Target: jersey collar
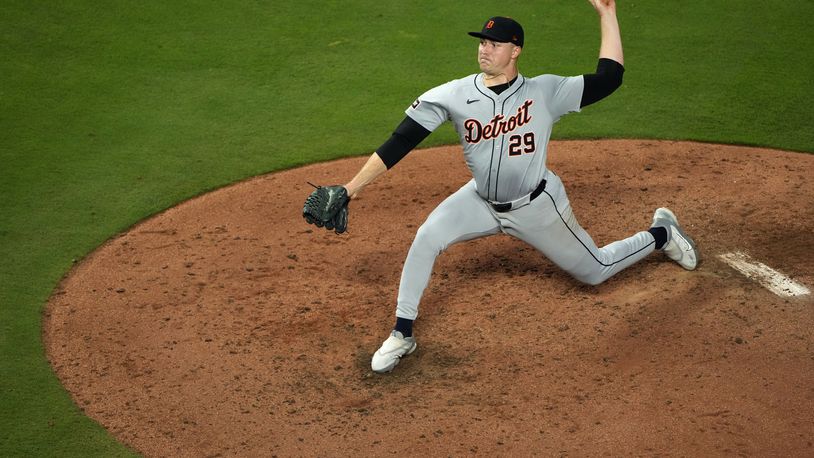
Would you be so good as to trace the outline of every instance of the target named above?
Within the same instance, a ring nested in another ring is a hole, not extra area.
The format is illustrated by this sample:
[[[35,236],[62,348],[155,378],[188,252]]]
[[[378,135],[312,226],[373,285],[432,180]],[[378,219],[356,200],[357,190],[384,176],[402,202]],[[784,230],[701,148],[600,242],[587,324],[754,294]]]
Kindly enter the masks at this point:
[[[519,87],[523,85],[525,81],[525,77],[519,73],[513,84],[510,85],[508,89],[504,90],[501,94],[496,94],[489,89],[485,84],[484,81],[485,74],[481,72],[475,76],[475,85],[478,91],[494,101],[501,101],[509,97],[515,93]]]

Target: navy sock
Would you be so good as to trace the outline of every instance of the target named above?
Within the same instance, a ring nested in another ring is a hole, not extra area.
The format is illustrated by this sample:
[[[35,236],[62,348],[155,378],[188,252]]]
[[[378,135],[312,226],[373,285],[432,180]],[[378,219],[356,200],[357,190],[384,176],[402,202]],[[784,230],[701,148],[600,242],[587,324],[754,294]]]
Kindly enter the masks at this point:
[[[396,331],[401,332],[404,337],[412,337],[412,330],[413,320],[397,317],[395,328]]]
[[[647,230],[649,231],[654,238],[656,243],[655,248],[661,250],[668,240],[668,233],[665,227],[658,226],[654,226]]]

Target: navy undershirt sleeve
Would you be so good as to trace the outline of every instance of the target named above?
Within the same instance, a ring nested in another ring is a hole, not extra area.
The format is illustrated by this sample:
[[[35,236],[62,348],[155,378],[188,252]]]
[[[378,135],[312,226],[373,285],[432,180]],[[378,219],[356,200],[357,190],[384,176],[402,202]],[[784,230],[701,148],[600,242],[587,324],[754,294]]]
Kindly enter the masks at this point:
[[[393,133],[389,139],[376,150],[376,152],[387,167],[389,170],[404,157],[432,132],[429,131],[407,115]]]
[[[622,83],[624,68],[621,64],[611,59],[605,58],[600,58],[597,65],[596,73],[583,75],[584,81],[584,87],[580,105],[580,108],[587,106],[600,100],[606,97],[615,91]]]

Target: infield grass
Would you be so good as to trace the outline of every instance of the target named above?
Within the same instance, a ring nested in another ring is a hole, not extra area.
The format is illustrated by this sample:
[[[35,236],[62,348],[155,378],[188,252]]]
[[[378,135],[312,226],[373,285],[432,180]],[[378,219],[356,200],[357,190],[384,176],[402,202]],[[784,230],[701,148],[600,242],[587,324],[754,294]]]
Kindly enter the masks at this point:
[[[594,70],[600,32],[595,14],[586,2],[506,2],[496,11],[489,2],[409,2],[317,1],[47,2],[4,1],[0,6],[0,358],[0,456],[112,456],[133,454],[75,407],[47,364],[41,340],[41,311],[53,288],[74,263],[107,239],[148,216],[198,194],[253,175],[343,156],[367,154],[380,145],[403,115],[403,109],[423,91],[451,79],[476,72],[476,40],[466,36],[492,14],[512,15],[526,26],[526,42],[520,70],[530,76],[542,73],[579,74]],[[811,122],[814,35],[807,24],[814,15],[814,3],[777,0],[743,3],[691,0],[676,4],[652,1],[620,2],[619,11],[626,57],[625,84],[612,97],[562,121],[555,129],[555,138],[637,137],[698,140],[814,151],[814,132]],[[444,126],[421,146],[455,143],[453,131]]]

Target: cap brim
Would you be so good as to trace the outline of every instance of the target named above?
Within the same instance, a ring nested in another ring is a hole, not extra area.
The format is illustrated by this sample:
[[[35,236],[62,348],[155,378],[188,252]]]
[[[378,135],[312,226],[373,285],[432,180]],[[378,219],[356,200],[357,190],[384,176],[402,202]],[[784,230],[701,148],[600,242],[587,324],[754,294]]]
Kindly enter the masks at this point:
[[[480,32],[468,32],[469,35],[475,37],[483,39],[488,39],[497,42],[505,43],[509,43],[510,41],[487,35]]]

